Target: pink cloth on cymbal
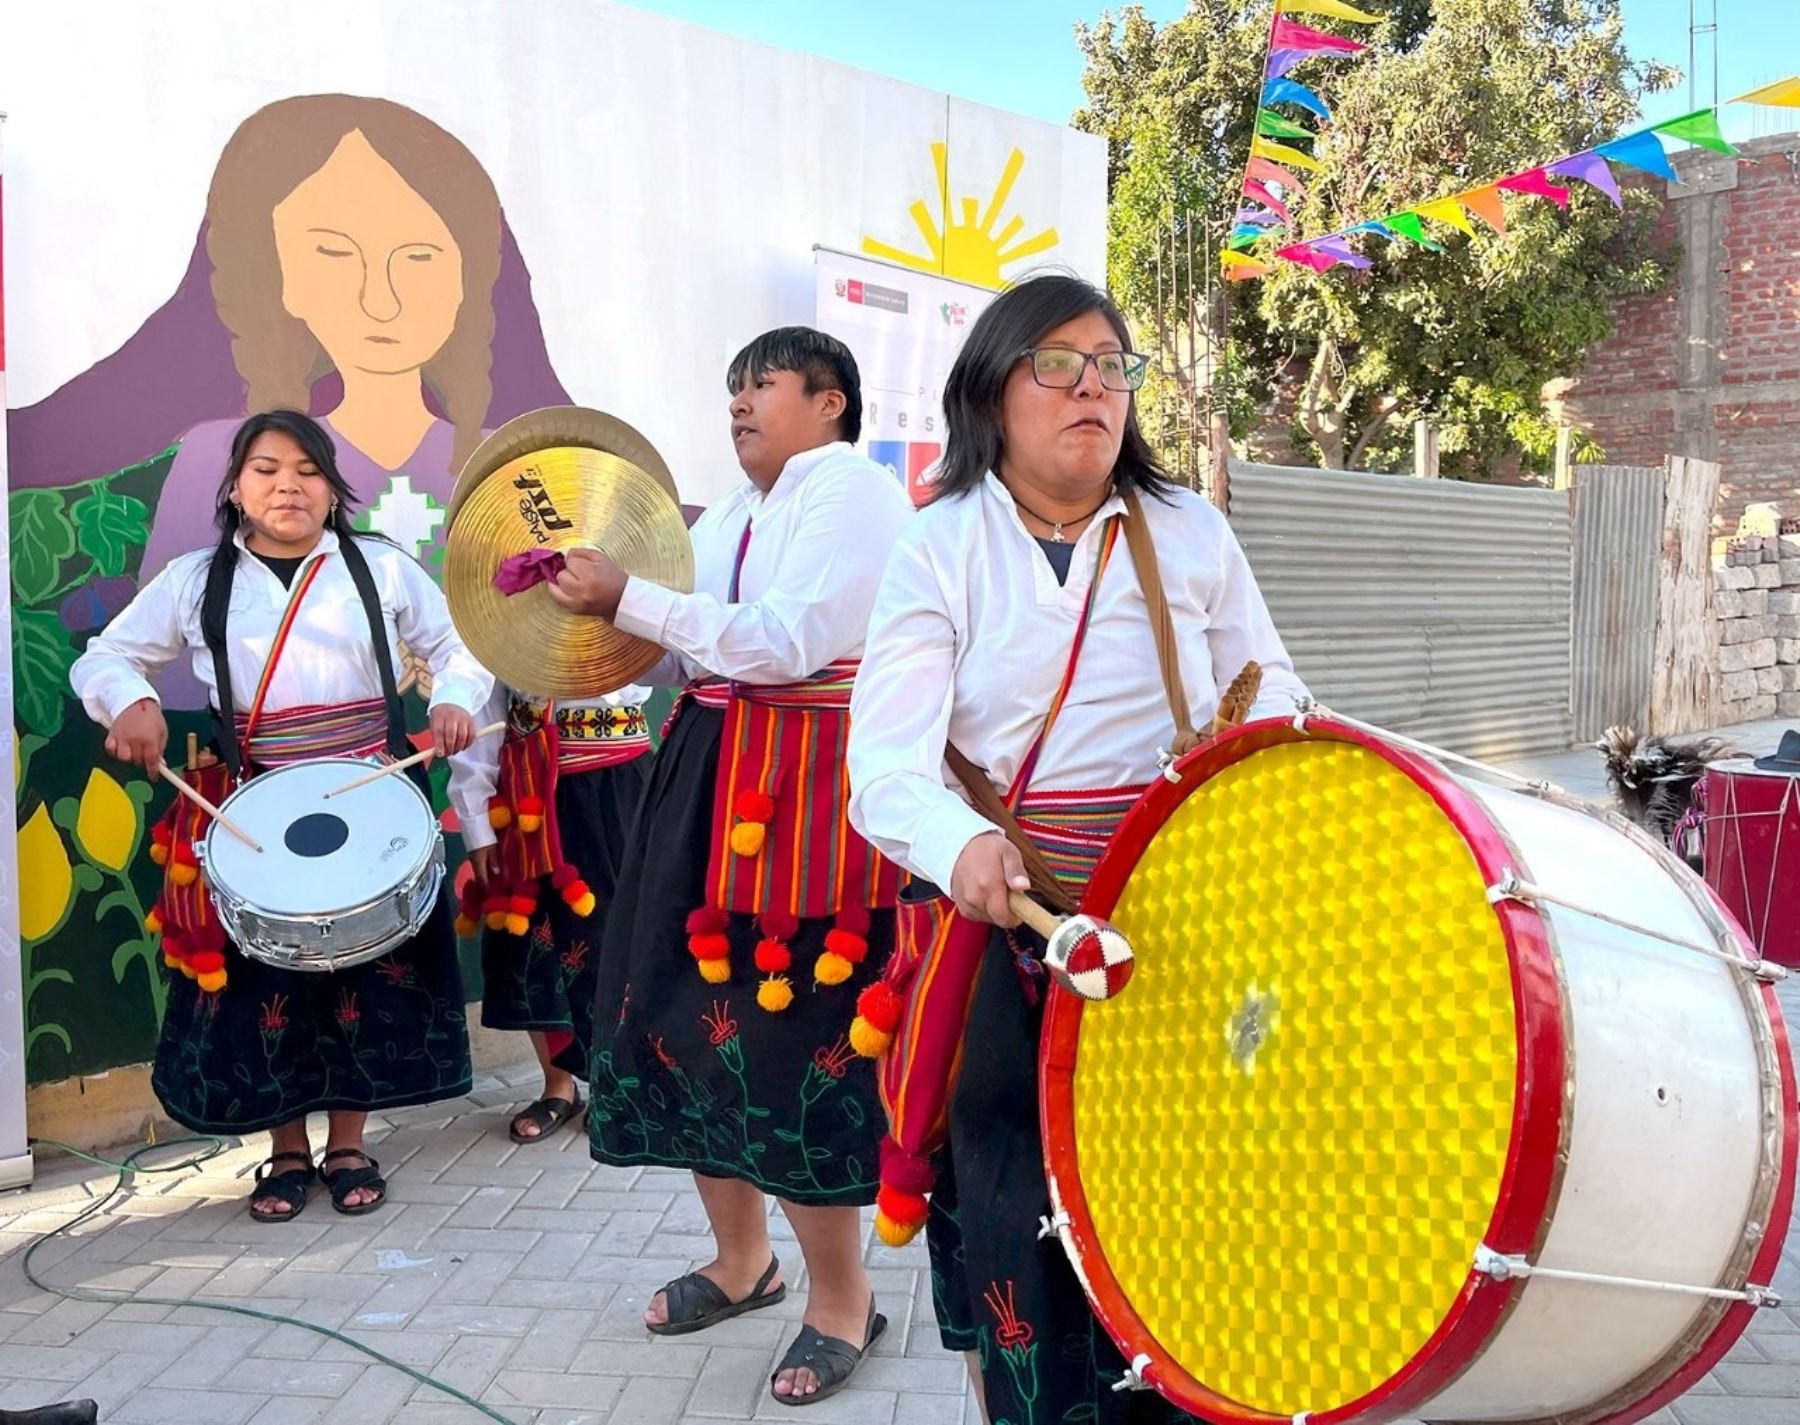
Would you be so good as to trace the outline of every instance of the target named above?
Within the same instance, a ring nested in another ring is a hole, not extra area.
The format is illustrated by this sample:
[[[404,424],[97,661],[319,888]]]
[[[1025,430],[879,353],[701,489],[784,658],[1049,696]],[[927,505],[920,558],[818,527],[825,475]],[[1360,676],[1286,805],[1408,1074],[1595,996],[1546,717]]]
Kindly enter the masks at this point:
[[[493,580],[494,585],[508,596],[516,595],[540,583],[553,582],[566,566],[565,555],[555,550],[540,548],[510,556],[501,561]]]

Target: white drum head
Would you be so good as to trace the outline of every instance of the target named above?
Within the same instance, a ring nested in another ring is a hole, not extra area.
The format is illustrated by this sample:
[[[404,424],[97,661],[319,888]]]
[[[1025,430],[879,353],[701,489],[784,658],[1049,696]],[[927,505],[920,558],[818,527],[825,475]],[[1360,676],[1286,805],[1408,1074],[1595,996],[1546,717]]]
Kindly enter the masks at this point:
[[[272,915],[313,917],[352,910],[382,898],[408,879],[431,856],[437,829],[428,803],[404,773],[397,773],[327,800],[325,794],[371,770],[371,764],[349,758],[307,762],[261,774],[234,792],[220,809],[261,846],[260,853],[218,826],[209,835],[206,871],[215,890]]]

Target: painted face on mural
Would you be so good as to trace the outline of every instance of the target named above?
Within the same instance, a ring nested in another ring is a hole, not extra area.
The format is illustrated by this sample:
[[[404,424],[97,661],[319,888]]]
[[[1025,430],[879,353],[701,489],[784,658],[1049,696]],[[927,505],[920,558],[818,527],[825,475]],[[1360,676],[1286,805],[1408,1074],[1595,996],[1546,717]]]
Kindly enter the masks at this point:
[[[1001,416],[1006,472],[1021,474],[1032,486],[1074,501],[1099,491],[1111,477],[1119,455],[1131,400],[1131,393],[1105,389],[1094,362],[1087,362],[1075,387],[1063,389],[1043,386],[1034,376],[1030,360],[1021,360],[1009,374],[1002,397]],[[1038,340],[1036,348],[1060,348],[1086,354],[1123,350],[1117,333],[1105,315],[1095,310],[1053,329]]]
[[[326,477],[306,455],[300,444],[284,432],[266,431],[253,442],[229,497],[238,507],[247,527],[246,542],[251,551],[278,557],[306,554],[316,545],[331,510],[333,495]]]
[[[739,464],[752,481],[765,490],[771,488],[792,456],[838,439],[838,423],[846,406],[843,392],[827,388],[808,395],[804,375],[794,371],[770,370],[759,375],[748,375],[730,400],[731,436]]]
[[[416,371],[436,356],[451,335],[463,297],[462,253],[443,219],[356,130],[342,140],[325,164],[301,183],[274,209],[273,222],[282,279],[282,301],[287,312],[304,323],[338,369],[391,375]]]

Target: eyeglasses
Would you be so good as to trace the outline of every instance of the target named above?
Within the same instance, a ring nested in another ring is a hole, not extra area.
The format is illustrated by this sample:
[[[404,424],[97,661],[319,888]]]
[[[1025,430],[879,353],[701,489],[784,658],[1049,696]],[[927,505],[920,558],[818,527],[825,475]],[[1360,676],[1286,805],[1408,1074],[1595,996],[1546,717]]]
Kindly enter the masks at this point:
[[[1020,356],[1030,359],[1034,380],[1041,386],[1053,389],[1070,389],[1080,385],[1089,362],[1095,366],[1103,389],[1115,391],[1136,391],[1142,384],[1147,373],[1148,357],[1133,352],[1109,351],[1088,353],[1061,347],[1027,348]]]

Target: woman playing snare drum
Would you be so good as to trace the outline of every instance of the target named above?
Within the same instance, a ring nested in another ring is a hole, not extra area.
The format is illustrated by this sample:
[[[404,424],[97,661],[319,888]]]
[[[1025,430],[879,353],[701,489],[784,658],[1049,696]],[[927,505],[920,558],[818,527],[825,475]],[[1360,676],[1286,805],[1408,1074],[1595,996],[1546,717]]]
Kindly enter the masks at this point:
[[[159,776],[169,733],[149,678],[186,654],[210,695],[223,763],[190,771],[190,780],[216,806],[234,786],[233,767],[245,776],[321,756],[366,756],[401,749],[404,737],[393,673],[400,638],[431,664],[433,745],[451,757],[467,748],[493,681],[458,641],[442,594],[416,562],[385,541],[352,532],[350,498],[329,435],[304,414],[278,410],[251,417],[238,429],[217,501],[218,543],[170,562],[89,646],[72,671],[72,685],[92,718],[108,728],[106,751]],[[272,1129],[272,1155],[259,1171],[249,1210],[259,1222],[291,1218],[303,1210],[314,1175],[322,1176],[337,1211],[354,1216],[378,1208],[386,1193],[378,1164],[363,1151],[365,1117],[372,1110],[456,1097],[470,1087],[470,1060],[451,912],[445,896],[417,936],[376,961],[332,973],[284,971],[247,957],[225,939],[194,854],[208,827],[207,816],[179,797],[153,833],[153,854],[164,869],[163,891],[152,917],[173,975],[152,1083],[170,1117],[195,1131],[240,1134]],[[486,816],[485,804],[467,805],[466,775],[452,760],[451,797],[464,819]],[[329,1115],[323,1158],[314,1168],[305,1115]]]

